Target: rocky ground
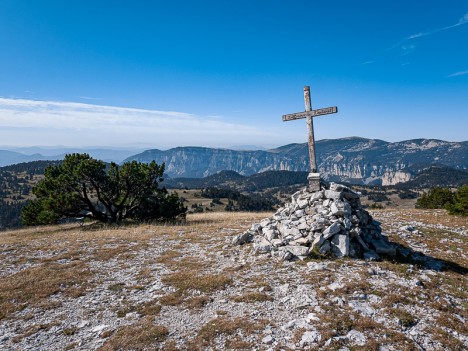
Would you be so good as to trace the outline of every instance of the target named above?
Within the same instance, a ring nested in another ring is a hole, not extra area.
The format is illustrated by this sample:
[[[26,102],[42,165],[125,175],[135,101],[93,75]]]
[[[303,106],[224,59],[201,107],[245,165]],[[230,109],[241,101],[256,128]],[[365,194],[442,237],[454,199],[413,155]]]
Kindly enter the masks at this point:
[[[147,225],[112,228],[73,225],[0,232],[0,350],[140,350],[147,349],[176,350],[297,350],[301,349],[340,350],[464,350],[468,348],[467,314],[468,219],[449,216],[443,211],[401,210],[383,210],[372,213],[398,251],[406,254],[376,262],[368,262],[346,258],[335,259],[317,258],[302,261],[286,262],[266,254],[253,254],[253,245],[231,246],[232,238],[270,214],[223,213],[190,215],[186,224],[173,226]]]

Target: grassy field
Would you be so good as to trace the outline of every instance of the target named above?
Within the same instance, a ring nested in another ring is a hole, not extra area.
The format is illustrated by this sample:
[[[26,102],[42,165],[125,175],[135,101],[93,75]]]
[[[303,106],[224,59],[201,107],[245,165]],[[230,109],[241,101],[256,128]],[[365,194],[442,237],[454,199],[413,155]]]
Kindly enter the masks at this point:
[[[228,199],[224,198],[219,199],[219,203],[213,202],[213,199],[201,197],[201,190],[193,189],[183,190],[185,189],[172,189],[168,191],[177,193],[179,197],[184,199],[184,204],[188,209],[189,212],[193,212],[197,211],[197,207],[202,208],[204,212],[217,212],[224,211],[225,207],[228,203]]]
[[[449,216],[443,211],[399,210],[381,210],[374,213],[393,243],[402,248],[420,253],[421,261],[397,259],[368,263],[351,259],[313,260],[292,263],[276,261],[266,255],[254,255],[251,244],[233,248],[229,244],[233,236],[269,215],[264,213],[237,213],[215,212],[189,215],[185,223],[166,225],[132,225],[120,227],[67,225],[31,228],[0,233],[0,350],[19,350],[34,347],[39,350],[145,350],[212,350],[315,349],[336,350],[345,345],[354,350],[377,350],[380,345],[392,350],[462,350],[467,348],[467,312],[468,222],[466,218]],[[417,231],[411,233],[400,230],[403,225],[412,225]],[[309,345],[305,340],[312,335],[318,336]]]

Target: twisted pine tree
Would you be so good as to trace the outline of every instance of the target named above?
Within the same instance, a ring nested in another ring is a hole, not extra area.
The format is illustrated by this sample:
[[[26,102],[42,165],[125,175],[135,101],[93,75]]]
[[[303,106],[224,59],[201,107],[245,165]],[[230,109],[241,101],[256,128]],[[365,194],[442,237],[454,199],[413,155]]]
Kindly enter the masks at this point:
[[[50,224],[64,218],[83,217],[107,223],[117,223],[127,218],[145,221],[150,221],[171,219],[185,215],[186,210],[176,194],[169,194],[165,188],[159,188],[159,183],[163,180],[164,164],[159,166],[154,161],[149,164],[141,163],[135,161],[124,163],[121,167],[114,163],[107,165],[102,161],[91,158],[88,154],[70,154],[65,157],[64,162],[60,165],[47,168],[45,172],[45,177],[32,189],[37,199],[29,202],[23,210],[22,215],[23,224],[27,225]]]

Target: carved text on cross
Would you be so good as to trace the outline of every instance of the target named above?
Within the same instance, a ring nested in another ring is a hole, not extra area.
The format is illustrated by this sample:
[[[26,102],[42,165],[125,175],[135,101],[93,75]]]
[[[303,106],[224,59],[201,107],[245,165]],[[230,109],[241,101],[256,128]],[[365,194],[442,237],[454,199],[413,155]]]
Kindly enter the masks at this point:
[[[283,115],[282,117],[283,121],[288,121],[292,120],[305,118],[307,119],[308,133],[308,143],[310,162],[310,169],[311,175],[317,173],[317,168],[315,148],[315,144],[313,122],[313,117],[328,114],[337,113],[338,111],[336,106],[316,110],[312,110],[310,95],[310,89],[309,85],[304,87],[304,92],[305,112],[300,112],[292,114]],[[314,185],[310,184],[312,188],[317,188],[317,184]],[[319,182],[319,174],[318,177],[318,187],[320,187]]]

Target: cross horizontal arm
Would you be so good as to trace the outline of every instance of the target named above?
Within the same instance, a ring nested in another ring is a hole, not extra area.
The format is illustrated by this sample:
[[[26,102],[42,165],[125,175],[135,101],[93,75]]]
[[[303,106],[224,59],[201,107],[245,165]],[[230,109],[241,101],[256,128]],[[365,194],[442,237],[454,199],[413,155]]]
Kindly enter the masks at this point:
[[[339,109],[335,106],[331,107],[330,107],[314,110],[304,112],[300,112],[296,113],[283,115],[282,118],[283,121],[287,121],[305,118],[310,117],[315,117],[328,114],[337,113]]]
[[[299,119],[305,118],[311,116],[309,117],[313,117],[312,111],[307,111],[305,112],[300,112],[291,114],[287,114],[282,116],[283,121],[287,121]]]

